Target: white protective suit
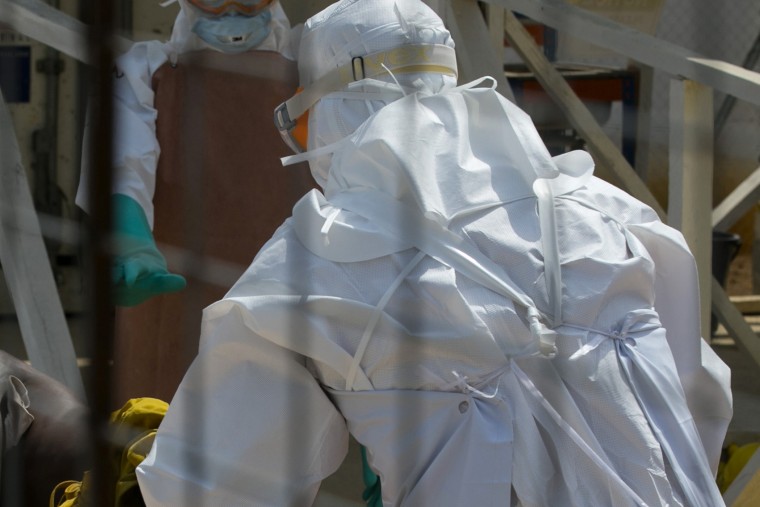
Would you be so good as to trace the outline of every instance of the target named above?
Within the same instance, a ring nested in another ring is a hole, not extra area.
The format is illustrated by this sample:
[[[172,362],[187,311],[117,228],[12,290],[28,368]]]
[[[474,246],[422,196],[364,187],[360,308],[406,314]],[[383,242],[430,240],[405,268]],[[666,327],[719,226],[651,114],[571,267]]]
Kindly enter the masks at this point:
[[[112,166],[114,170],[113,181],[113,193],[127,195],[139,203],[145,212],[149,225],[153,226],[154,216],[153,197],[156,184],[156,171],[160,150],[156,137],[156,124],[157,112],[154,106],[153,74],[167,61],[176,62],[182,54],[206,49],[215,50],[192,32],[192,26],[198,16],[185,0],[177,0],[180,5],[180,11],[175,21],[169,41],[150,40],[136,43],[116,60],[113,101],[115,125],[113,137],[119,141],[113,145]],[[254,51],[275,51],[290,60],[294,60],[293,45],[297,39],[279,2],[275,1],[269,8],[271,12],[270,33]],[[91,161],[85,158],[75,203],[88,213],[89,200],[87,184],[90,172],[98,169],[91,166]],[[82,153],[91,153],[86,145]]]
[[[336,470],[345,455],[348,431],[367,449],[369,462],[381,478],[384,506],[722,506],[713,474],[731,412],[728,369],[700,337],[697,278],[693,259],[680,233],[664,225],[651,209],[620,190],[592,176],[593,162],[588,153],[578,151],[551,158],[527,115],[488,86],[432,89],[420,81],[417,90],[375,112],[347,139],[311,153],[315,178],[324,177],[324,192],[309,192],[224,299],[205,309],[200,352],[183,381],[158,432],[152,452],[136,471],[146,505],[310,506],[322,480]],[[333,54],[340,66],[354,56],[393,47],[399,31],[411,42],[445,30],[437,16],[413,0],[343,0],[305,23],[299,63],[308,52]],[[358,33],[364,44],[350,48],[340,23]],[[341,110],[313,107],[309,125],[319,126],[318,116]],[[337,42],[331,47],[310,33],[330,32]]]

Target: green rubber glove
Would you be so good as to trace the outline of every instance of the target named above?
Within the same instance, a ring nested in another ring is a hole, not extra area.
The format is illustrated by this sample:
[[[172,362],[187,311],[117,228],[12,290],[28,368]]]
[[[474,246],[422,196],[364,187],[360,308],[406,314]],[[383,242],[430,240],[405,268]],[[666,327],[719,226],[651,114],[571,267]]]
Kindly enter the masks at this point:
[[[169,273],[165,259],[156,246],[144,211],[134,199],[122,194],[114,194],[112,198],[114,221],[113,239],[114,243],[112,280],[114,291],[114,301],[117,306],[135,306],[156,295],[182,290],[186,285],[186,281],[182,276]]]
[[[361,445],[362,471],[365,488],[362,494],[362,498],[366,503],[368,507],[383,507],[382,500],[380,478],[372,470],[368,464],[366,456],[366,448]]]

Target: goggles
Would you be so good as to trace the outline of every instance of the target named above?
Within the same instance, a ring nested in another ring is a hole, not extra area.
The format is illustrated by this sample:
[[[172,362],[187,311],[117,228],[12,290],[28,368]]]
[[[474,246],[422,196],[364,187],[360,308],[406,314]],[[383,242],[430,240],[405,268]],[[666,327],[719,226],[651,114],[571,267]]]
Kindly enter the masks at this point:
[[[270,5],[275,0],[187,0],[190,5],[196,8],[206,15],[215,17],[227,14],[236,14],[244,16],[256,16]]]
[[[300,88],[295,95],[274,110],[274,122],[283,140],[296,154],[306,151],[307,140],[308,110],[324,96],[341,90],[353,82],[376,77],[383,74],[404,73],[435,72],[457,77],[457,71],[455,50],[448,46],[437,44],[417,44],[400,46],[391,50],[378,52],[363,56],[354,57],[350,62],[329,72],[306,87]]]

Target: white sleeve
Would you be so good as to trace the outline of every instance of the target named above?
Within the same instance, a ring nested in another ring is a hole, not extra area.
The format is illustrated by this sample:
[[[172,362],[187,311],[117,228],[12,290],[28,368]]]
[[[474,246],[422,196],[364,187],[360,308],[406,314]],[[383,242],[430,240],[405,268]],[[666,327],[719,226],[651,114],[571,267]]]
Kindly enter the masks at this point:
[[[655,308],[666,331],[668,342],[673,354],[689,408],[695,421],[710,463],[715,473],[728,424],[732,416],[732,397],[730,387],[730,370],[701,337],[700,328],[700,303],[697,270],[693,257],[681,233],[657,220],[649,223],[629,226],[630,230],[645,246],[655,264]]]
[[[208,505],[303,506],[312,505],[321,481],[337,469],[347,453],[348,433],[343,418],[304,365],[303,357],[271,343],[247,330],[238,313],[234,311],[212,323],[204,322],[203,347],[182,382],[159,429],[152,450],[137,471],[141,491],[147,506]]]
[[[160,150],[156,136],[156,124],[157,112],[154,107],[154,94],[151,81],[156,70],[168,60],[168,45],[157,41],[138,42],[116,60],[113,75],[113,98],[114,138],[112,158],[112,166],[114,171],[112,192],[124,194],[136,200],[145,211],[149,224],[153,226],[153,195],[155,187],[156,170]],[[90,110],[85,126],[82,170],[75,203],[89,213],[88,181],[93,171],[103,169],[94,167],[90,158],[90,145],[94,133]]]

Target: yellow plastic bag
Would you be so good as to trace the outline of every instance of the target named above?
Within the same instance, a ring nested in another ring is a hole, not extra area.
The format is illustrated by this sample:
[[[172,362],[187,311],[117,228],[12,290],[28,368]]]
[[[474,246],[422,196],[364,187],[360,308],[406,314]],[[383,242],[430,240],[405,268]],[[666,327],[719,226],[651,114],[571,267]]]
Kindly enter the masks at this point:
[[[740,446],[736,444],[731,444],[726,448],[727,459],[719,468],[717,479],[718,485],[721,493],[725,493],[728,488],[736,478],[753,455],[760,445],[760,443],[755,442]]]
[[[83,494],[83,484],[86,484],[87,472],[81,481],[75,481],[73,480],[61,482],[56,486],[51,494],[50,501],[50,507],[80,507],[81,505],[80,500]],[[58,499],[59,492],[62,492],[63,496]]]
[[[144,503],[140,494],[135,469],[144,460],[150,450],[155,438],[156,431],[168,408],[168,403],[154,398],[137,398],[130,400],[120,409],[112,413],[110,420],[114,445],[113,466],[115,507],[144,507]],[[81,481],[65,481],[55,487],[50,498],[50,507],[81,507],[89,489],[88,485],[89,477],[86,472]]]

